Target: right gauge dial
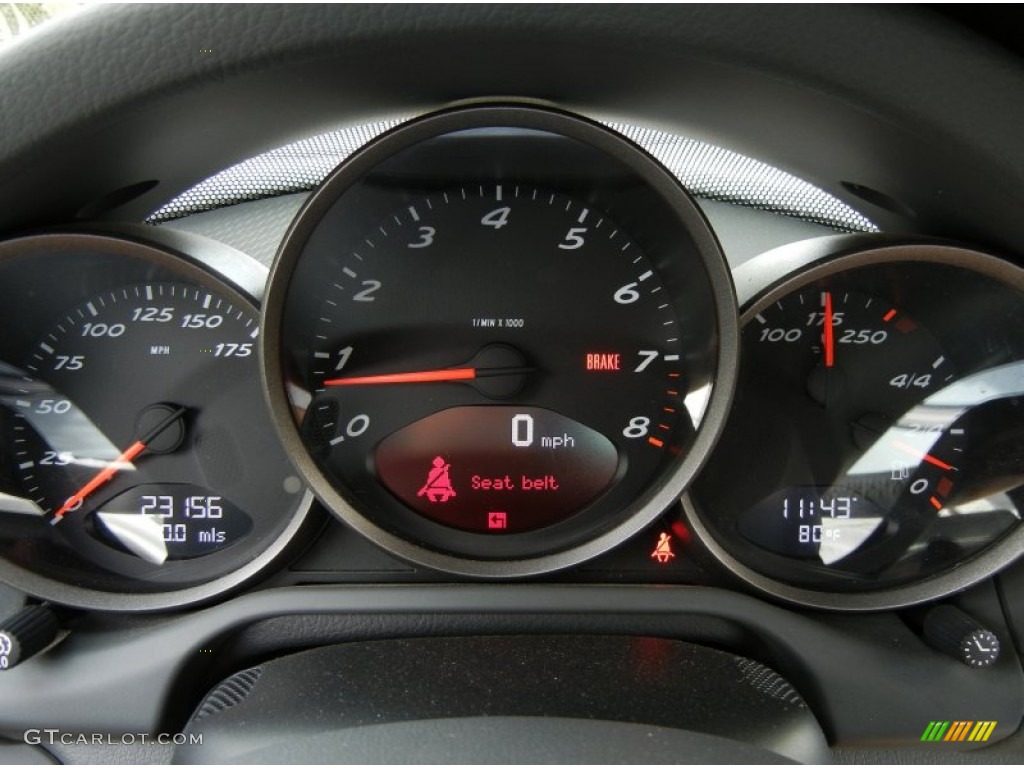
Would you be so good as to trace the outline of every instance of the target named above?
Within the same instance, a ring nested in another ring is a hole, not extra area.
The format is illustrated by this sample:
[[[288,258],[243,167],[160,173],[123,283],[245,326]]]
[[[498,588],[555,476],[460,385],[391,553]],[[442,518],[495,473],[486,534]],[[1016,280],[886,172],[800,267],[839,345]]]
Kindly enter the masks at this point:
[[[768,253],[741,267],[737,277],[743,302],[741,367],[735,402],[719,445],[684,503],[693,530],[734,573],[765,592],[806,605],[842,609],[877,609],[918,603],[968,586],[1019,556],[1024,545],[1021,511],[1024,506],[1024,270],[991,256],[945,244],[879,244],[878,239],[834,238]]]

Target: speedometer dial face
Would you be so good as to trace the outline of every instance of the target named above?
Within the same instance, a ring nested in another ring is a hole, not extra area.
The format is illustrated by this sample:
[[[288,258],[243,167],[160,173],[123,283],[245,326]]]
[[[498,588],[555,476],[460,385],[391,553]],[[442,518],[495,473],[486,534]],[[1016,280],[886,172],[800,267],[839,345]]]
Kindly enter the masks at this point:
[[[8,447],[0,472],[0,514],[5,519],[0,547],[10,562],[40,580],[15,572],[11,580],[37,593],[70,603],[118,605],[118,594],[139,594],[135,607],[154,607],[201,596],[227,584],[285,542],[308,505],[303,486],[277,444],[265,412],[258,383],[255,351],[260,331],[258,313],[243,297],[192,267],[142,245],[97,238],[54,237],[7,244],[20,260],[18,275],[75,272],[76,259],[109,267],[93,271],[116,286],[91,292],[49,315],[21,354],[10,351],[0,371],[0,437]],[[50,307],[60,307],[76,289],[51,287]],[[25,291],[40,290],[28,277]],[[52,583],[70,585],[64,592]]]
[[[706,526],[722,557],[758,585],[783,596],[842,607],[850,602],[839,596],[831,604],[808,590],[859,593],[859,607],[881,606],[931,597],[985,574],[983,567],[963,567],[976,554],[998,563],[1018,555],[1022,496],[1019,467],[1014,465],[1021,444],[1024,338],[1020,331],[1024,305],[1021,272],[990,257],[940,246],[904,247],[857,254],[827,262],[756,298],[744,315],[742,338],[744,361],[735,406],[724,437],[693,492],[692,518],[699,532]]]
[[[719,342],[729,335],[729,289],[724,267],[689,201],[659,168],[600,129],[554,113],[516,109],[474,109],[433,118],[387,137],[328,180],[303,213],[278,258],[268,295],[266,374],[285,434],[309,457],[306,474],[331,508],[380,543],[413,560],[463,573],[502,575],[550,570],[586,555],[551,556],[590,545],[596,553],[665,509],[699,460],[693,453],[711,411],[728,391],[729,371],[721,371]],[[599,150],[576,136],[597,137],[620,155]],[[580,173],[618,178],[610,191],[607,180],[581,183]],[[560,185],[570,169],[578,175],[570,189]],[[474,181],[450,182],[469,173]]]

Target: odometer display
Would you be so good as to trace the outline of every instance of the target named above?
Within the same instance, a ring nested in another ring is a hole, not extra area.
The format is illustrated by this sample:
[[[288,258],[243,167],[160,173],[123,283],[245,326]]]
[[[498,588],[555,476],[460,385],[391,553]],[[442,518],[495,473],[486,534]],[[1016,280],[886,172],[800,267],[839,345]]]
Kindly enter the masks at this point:
[[[680,211],[697,214],[673,181],[670,202],[627,162],[559,132],[526,127],[486,127],[501,112],[595,135],[647,167],[604,131],[560,115],[530,110],[483,109],[433,118],[442,124],[484,120],[479,128],[445,131],[422,122],[383,140],[332,177],[307,205],[275,265],[267,302],[268,339],[266,363],[272,398],[287,393],[285,434],[296,434],[311,462],[306,472],[332,509],[399,554],[439,566],[421,547],[462,558],[455,570],[488,573],[483,561],[519,561],[569,549],[614,530],[642,525],[636,510],[643,506],[648,520],[670,502],[698,459],[690,457],[717,392],[723,309],[715,299],[730,296],[721,256],[701,250],[713,244],[679,224]],[[476,178],[453,183],[447,179],[469,173]],[[671,180],[652,164],[658,183]]]

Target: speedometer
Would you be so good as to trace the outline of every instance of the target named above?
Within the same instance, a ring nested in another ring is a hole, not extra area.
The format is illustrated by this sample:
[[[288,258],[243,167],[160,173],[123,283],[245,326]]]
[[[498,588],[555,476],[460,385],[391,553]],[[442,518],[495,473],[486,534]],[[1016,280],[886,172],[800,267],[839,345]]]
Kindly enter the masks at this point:
[[[6,449],[0,457],[0,569],[7,580],[39,596],[71,604],[123,609],[160,609],[212,597],[252,576],[282,552],[302,522],[311,500],[272,432],[258,382],[256,347],[260,332],[257,310],[244,294],[195,265],[150,243],[104,236],[52,234],[0,243],[0,276],[5,289],[2,318],[19,317],[24,332],[7,336],[0,347],[0,438]],[[246,275],[246,256],[202,242],[202,251]]]
[[[426,565],[474,575],[517,575],[561,568],[617,543],[665,509],[683,488],[712,440],[734,376],[722,350],[733,345],[734,306],[727,269],[702,216],[671,176],[641,152],[604,129],[560,113],[517,107],[478,107],[439,114],[401,128],[364,150],[330,177],[301,212],[278,256],[267,293],[265,371],[279,428],[301,457],[300,466],[328,506],[351,524],[396,553]]]

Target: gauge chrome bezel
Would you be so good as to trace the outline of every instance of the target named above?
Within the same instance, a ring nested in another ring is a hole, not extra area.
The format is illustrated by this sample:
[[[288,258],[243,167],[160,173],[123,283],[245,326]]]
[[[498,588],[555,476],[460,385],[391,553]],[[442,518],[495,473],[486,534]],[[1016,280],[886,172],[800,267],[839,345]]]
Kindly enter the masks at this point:
[[[423,566],[461,576],[498,579],[537,575],[567,568],[602,554],[643,529],[677,500],[703,464],[724,425],[737,373],[738,330],[735,295],[727,263],[708,221],[675,177],[650,155],[603,126],[570,113],[516,102],[455,107],[402,124],[372,141],[340,165],[309,197],[286,235],[273,264],[263,307],[261,369],[275,424],[300,473],[326,507],[349,526],[394,555]],[[338,199],[378,165],[399,152],[430,139],[457,131],[493,127],[529,128],[565,136],[618,159],[660,196],[695,243],[712,292],[718,336],[713,391],[697,435],[686,456],[655,480],[633,512],[611,529],[593,532],[584,542],[554,552],[520,558],[475,559],[417,544],[378,525],[351,505],[310,457],[294,421],[282,370],[282,324],[292,276],[311,234]]]
[[[132,225],[98,225],[93,228],[32,234],[0,242],[0,261],[30,258],[64,252],[98,251],[117,257],[141,259],[219,293],[238,305],[250,306],[258,315],[260,294],[265,280],[266,268],[245,255],[223,244],[185,233],[168,233]],[[199,585],[162,591],[132,593],[88,588],[52,579],[0,558],[0,580],[35,597],[78,608],[124,612],[150,612],[172,610],[212,600],[249,582],[286,552],[308,518],[313,502],[313,493],[304,488],[290,521],[266,548],[231,572]]]
[[[757,314],[773,303],[825,277],[863,267],[904,262],[931,263],[960,267],[991,278],[1024,293],[1024,270],[1011,262],[949,241],[867,234],[831,236],[787,245],[769,251],[742,265],[734,274],[741,301],[740,332],[755,320]],[[703,520],[714,511],[699,510],[689,490],[681,499],[685,520],[702,545],[732,574],[762,593],[807,608],[855,612],[878,611],[902,608],[938,599],[963,590],[994,574],[1024,555],[1024,524],[977,554],[945,571],[905,585],[858,592],[838,592],[797,587],[764,575],[745,564],[725,549]]]

